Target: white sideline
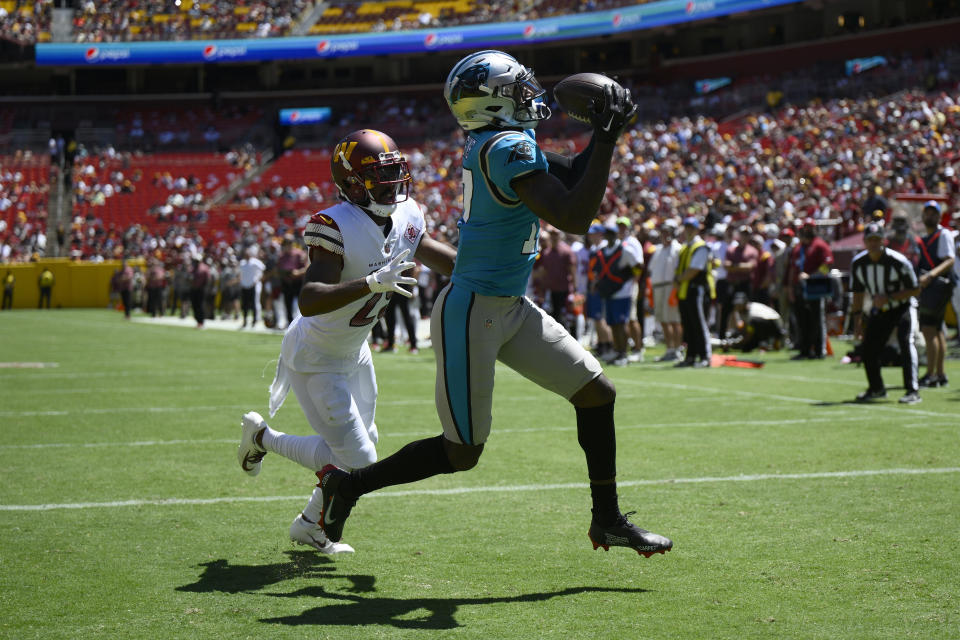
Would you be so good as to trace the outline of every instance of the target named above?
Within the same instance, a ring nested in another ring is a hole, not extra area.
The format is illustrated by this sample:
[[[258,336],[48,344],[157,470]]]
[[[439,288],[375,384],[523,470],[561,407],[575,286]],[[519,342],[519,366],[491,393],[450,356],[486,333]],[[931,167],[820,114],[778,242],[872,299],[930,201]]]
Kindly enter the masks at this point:
[[[681,484],[691,484],[733,482],[751,482],[771,480],[799,480],[844,478],[897,475],[922,475],[956,473],[960,472],[960,467],[940,468],[904,468],[784,474],[763,474],[720,477],[703,477],[624,481],[617,483],[621,487]],[[128,500],[122,501],[24,505],[0,505],[0,511],[47,511],[63,509],[113,508],[118,507],[202,505],[249,502],[303,501],[303,495],[296,496],[230,497],[203,499],[184,499],[178,498],[147,500]],[[367,494],[366,498],[390,498],[427,495],[439,496],[475,493],[509,492],[585,489],[588,485],[582,483],[523,485],[468,487],[446,489],[415,489]]]

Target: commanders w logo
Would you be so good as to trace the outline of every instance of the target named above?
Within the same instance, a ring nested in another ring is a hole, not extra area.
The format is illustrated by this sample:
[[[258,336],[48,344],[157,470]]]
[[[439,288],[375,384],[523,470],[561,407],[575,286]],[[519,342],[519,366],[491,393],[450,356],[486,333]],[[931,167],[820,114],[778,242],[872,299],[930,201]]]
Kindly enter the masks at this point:
[[[337,144],[334,151],[334,158],[336,162],[340,162],[341,152],[348,162],[353,151],[359,143],[356,141],[351,141],[349,142],[342,142]]]

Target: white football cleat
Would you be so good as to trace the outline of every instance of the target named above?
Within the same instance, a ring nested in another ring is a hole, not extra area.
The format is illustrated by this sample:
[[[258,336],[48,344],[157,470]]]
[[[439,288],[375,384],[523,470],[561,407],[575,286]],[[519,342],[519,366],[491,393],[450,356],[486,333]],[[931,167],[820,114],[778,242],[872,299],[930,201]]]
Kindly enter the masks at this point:
[[[303,519],[302,514],[299,514],[292,523],[289,530],[290,539],[296,543],[313,547],[320,552],[326,554],[335,554],[354,553],[353,547],[343,542],[333,542],[328,539],[321,527],[314,523],[309,522]]]
[[[238,462],[245,473],[252,476],[258,475],[261,469],[261,463],[266,451],[256,444],[255,438],[257,433],[267,426],[263,418],[259,413],[251,411],[243,416],[241,422],[242,431],[241,440],[237,453]]]

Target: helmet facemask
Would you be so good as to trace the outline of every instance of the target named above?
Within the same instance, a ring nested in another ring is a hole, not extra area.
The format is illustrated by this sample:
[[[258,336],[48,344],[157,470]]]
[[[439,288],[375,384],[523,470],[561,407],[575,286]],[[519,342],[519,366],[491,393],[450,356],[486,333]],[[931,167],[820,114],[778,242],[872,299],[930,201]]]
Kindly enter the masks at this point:
[[[551,117],[551,111],[542,98],[546,92],[534,76],[533,69],[525,69],[518,75],[516,81],[500,88],[500,94],[505,97],[509,97],[515,104],[513,119],[518,122],[525,124],[529,123],[530,128],[535,128],[539,121]]]
[[[395,211],[398,204],[408,199],[409,185],[412,180],[406,159],[399,150],[380,153],[377,162],[366,167],[355,168],[340,151],[340,161],[348,173],[345,181],[351,186],[346,193],[341,189],[341,194],[349,201],[381,217],[388,217]]]

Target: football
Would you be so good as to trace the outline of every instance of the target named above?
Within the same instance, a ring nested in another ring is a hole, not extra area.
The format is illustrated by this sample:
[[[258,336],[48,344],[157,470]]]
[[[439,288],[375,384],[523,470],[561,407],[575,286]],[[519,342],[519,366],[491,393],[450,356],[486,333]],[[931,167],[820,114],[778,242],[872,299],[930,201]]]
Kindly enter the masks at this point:
[[[565,78],[556,84],[553,91],[554,99],[569,116],[584,123],[590,123],[589,114],[594,104],[603,101],[605,87],[609,85],[620,85],[614,80],[599,73],[579,73]]]

